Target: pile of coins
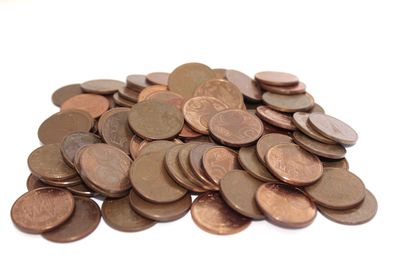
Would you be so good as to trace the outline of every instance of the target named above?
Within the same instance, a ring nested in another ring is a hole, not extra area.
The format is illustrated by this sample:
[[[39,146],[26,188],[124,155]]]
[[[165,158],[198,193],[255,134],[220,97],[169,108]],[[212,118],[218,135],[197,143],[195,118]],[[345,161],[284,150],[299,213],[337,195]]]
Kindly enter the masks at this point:
[[[254,79],[236,70],[214,69],[199,63],[190,63],[179,66],[171,73],[156,72],[145,75],[129,75],[126,82],[111,80],[93,80],[60,88],[52,96],[53,103],[62,109],[39,125],[38,136],[43,145],[29,154],[28,165],[31,173],[27,182],[28,192],[17,199],[11,210],[12,222],[24,232],[42,234],[45,239],[57,242],[69,242],[83,238],[95,230],[101,218],[112,228],[128,232],[144,230],[160,222],[176,220],[184,216],[189,210],[196,225],[207,232],[223,235],[237,233],[248,227],[252,220],[266,220],[282,227],[299,228],[307,226],[313,222],[318,210],[329,219],[342,224],[361,224],[373,218],[377,211],[377,201],[356,175],[349,171],[349,165],[345,157],[347,147],[356,144],[358,135],[352,128],[340,120],[326,114],[306,90],[306,85],[290,73],[266,71],[257,73]],[[91,197],[104,201],[101,210]],[[192,195],[197,196],[192,204]]]

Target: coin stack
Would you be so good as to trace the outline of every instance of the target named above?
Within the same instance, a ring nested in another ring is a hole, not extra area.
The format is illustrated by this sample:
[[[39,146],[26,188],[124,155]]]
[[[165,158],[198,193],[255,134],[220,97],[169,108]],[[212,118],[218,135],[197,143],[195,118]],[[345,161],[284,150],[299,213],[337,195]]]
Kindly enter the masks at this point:
[[[12,222],[23,231],[41,235],[46,239],[57,242],[68,242],[81,239],[94,231],[102,217],[107,224],[117,230],[130,232],[144,230],[160,222],[174,221],[182,217],[190,210],[193,220],[198,227],[210,233],[224,235],[237,233],[248,227],[252,220],[266,220],[282,227],[299,228],[310,225],[319,211],[328,218],[341,224],[362,224],[373,218],[377,211],[377,201],[361,180],[349,170],[349,164],[345,158],[346,148],[356,143],[358,135],[349,125],[327,114],[306,90],[306,85],[294,75],[282,72],[265,71],[257,73],[254,79],[236,70],[214,69],[199,63],[187,63],[176,68],[172,73],[156,72],[145,75],[128,75],[126,82],[102,79],[64,86],[53,93],[51,101],[61,109],[40,124],[38,136],[42,145],[29,155],[28,164],[31,174],[27,181],[28,191],[16,200],[11,210]],[[101,210],[91,198],[103,200]]]

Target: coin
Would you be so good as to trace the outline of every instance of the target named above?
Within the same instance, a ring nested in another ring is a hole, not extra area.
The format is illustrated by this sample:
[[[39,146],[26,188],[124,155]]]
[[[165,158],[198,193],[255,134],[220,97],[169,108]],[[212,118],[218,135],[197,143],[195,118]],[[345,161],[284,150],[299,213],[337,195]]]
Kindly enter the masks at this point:
[[[130,110],[130,108],[124,107],[117,107],[110,109],[104,113],[102,115],[98,120],[98,126],[97,124],[99,134],[102,135],[102,129],[104,125],[104,123],[108,117],[114,114],[114,113],[121,112],[126,111],[124,112],[129,112]]]
[[[322,135],[339,143],[346,145],[353,145],[357,142],[358,137],[357,133],[348,125],[340,120],[328,115],[320,113],[312,113],[309,117],[309,122],[311,126],[318,132]]]
[[[156,222],[152,220],[143,217],[135,212],[131,207],[129,201],[129,196],[124,196],[126,197],[116,199],[110,198],[105,199],[102,205],[101,210],[102,215],[105,222],[111,227],[115,229],[120,231],[131,232],[141,231],[149,228],[156,224]]]
[[[297,112],[293,114],[293,122],[300,131],[302,132],[306,135],[320,142],[328,144],[336,144],[336,142],[332,140],[327,138],[320,134],[311,127],[310,127],[308,123],[308,119],[310,115],[310,113],[302,112]]]
[[[158,85],[168,86],[169,73],[163,72],[153,72],[146,75],[146,81],[151,84]]]
[[[91,94],[80,94],[70,98],[64,102],[61,106],[61,111],[73,109],[82,110],[88,112],[93,118],[97,118],[101,116],[104,112],[108,110],[109,106],[109,102],[107,98],[103,96],[99,95]]]
[[[93,191],[89,188],[82,182],[78,184],[73,186],[67,187],[68,190],[75,195],[86,197],[90,197],[97,196],[98,194],[98,193]]]
[[[162,85],[152,85],[154,86],[149,86],[143,89],[139,94],[137,102],[141,102],[147,99],[148,96],[156,92],[162,91],[166,91],[167,89],[167,87]]]
[[[179,109],[180,110],[181,110],[184,104],[184,98],[179,94],[171,91],[163,90],[165,91],[160,91],[152,93],[146,97],[146,100],[151,100],[155,101],[162,102],[173,105]]]
[[[65,222],[72,214],[74,209],[74,199],[71,193],[64,189],[49,187],[43,187],[28,192],[24,194],[16,200],[11,209],[11,217],[14,224],[21,230],[28,233],[37,234],[45,232],[53,229]]]
[[[121,98],[134,103],[138,102],[139,98],[139,92],[132,89],[128,87],[121,87],[118,91],[119,100]]]
[[[98,80],[93,80],[87,81],[81,84],[81,87],[83,91],[87,93],[91,93],[101,95],[107,95],[112,94],[118,91],[120,88],[125,87],[125,83],[117,80],[107,79],[96,79]]]
[[[184,122],[184,120],[182,112],[172,105],[165,103],[149,100],[138,103],[133,106],[128,116],[128,121],[131,128],[136,134],[145,139],[151,140],[166,139],[170,139],[178,135],[182,129]]]
[[[333,209],[348,209],[357,206],[365,198],[365,187],[362,181],[354,174],[342,168],[324,168],[322,177],[315,183],[304,188],[306,193],[318,204],[325,207]]]
[[[188,212],[190,208],[192,203],[190,194],[187,194],[182,198],[174,202],[168,203],[154,203],[147,201],[142,198],[132,190],[131,191],[129,197],[131,207],[139,214],[144,217],[153,220],[161,222],[171,221],[176,220],[184,216]]]
[[[32,174],[30,174],[27,180],[26,185],[26,186],[29,192],[30,191],[38,188],[47,187],[48,187],[48,185],[44,183],[37,177]]]
[[[296,128],[292,120],[292,117],[290,116],[274,110],[266,106],[258,106],[256,109],[256,115],[261,119],[275,126],[285,129],[291,130],[295,130]]]
[[[171,141],[161,140],[156,140],[158,141],[147,142],[139,151],[138,157],[139,156],[154,152],[165,151],[172,147],[176,145],[175,143]]]
[[[234,70],[226,70],[225,74],[225,78],[232,83],[237,86],[243,95],[246,99],[253,102],[257,102],[261,101],[262,97],[262,92],[254,80],[245,74],[241,72]]]
[[[79,176],[76,176],[74,177],[59,181],[55,180],[51,180],[46,178],[38,177],[41,181],[49,186],[62,187],[67,187],[76,185],[83,182]]]
[[[131,108],[136,102],[131,101],[121,97],[118,92],[113,94],[113,100],[118,106]]]
[[[201,180],[214,183],[213,181],[208,179],[208,176],[204,168],[202,160],[203,156],[203,155],[207,149],[208,149],[215,146],[215,144],[213,143],[200,143],[202,144],[198,144],[191,149],[189,154],[189,158],[190,166],[194,173],[199,177],[201,177]]]
[[[61,154],[66,164],[72,168],[74,168],[74,160],[76,151],[80,148],[84,146],[89,144],[102,143],[102,141],[100,137],[92,133],[88,132],[75,132],[64,137],[61,143],[60,148]]]
[[[215,74],[217,79],[225,79],[225,75],[226,69],[220,68],[215,68],[217,69],[213,69],[213,70]]]
[[[209,122],[209,127],[210,133],[216,140],[222,144],[229,146],[235,147],[248,146],[254,144],[260,138],[263,133],[263,123],[256,116],[249,113],[245,111],[236,109],[230,109],[228,110],[220,111],[211,118]]]
[[[299,94],[307,92],[306,91],[306,86],[304,83],[300,82],[294,85],[288,86],[276,86],[265,84],[261,82],[260,81],[260,86],[263,90],[278,94],[289,95]]]
[[[233,209],[239,213],[247,217],[258,220],[266,218],[265,217],[260,210],[257,205],[255,197],[257,189],[264,183],[254,178],[245,171],[241,170],[230,170],[220,181],[220,189],[221,195],[227,204]]]
[[[140,143],[144,140],[139,137],[135,135],[134,135],[131,140],[130,145],[130,154],[133,159],[136,159],[138,157],[139,153]]]
[[[191,215],[193,220],[199,228],[212,234],[225,235],[234,234],[242,231],[250,225],[251,220],[239,214],[228,206],[217,192],[205,192],[196,198],[191,207]]]
[[[191,139],[195,138],[203,136],[201,135],[203,134],[194,131],[186,124],[188,123],[184,123],[184,125],[180,133],[179,132],[179,137],[185,139]]]
[[[76,241],[81,239],[87,236],[93,232],[97,227],[99,223],[101,218],[101,214],[100,209],[96,203],[92,200],[88,198],[74,196],[75,204],[74,211],[70,218],[65,222],[61,225],[54,229],[48,232],[43,233],[42,236],[46,239],[55,242],[63,242],[61,243]]]
[[[299,83],[298,77],[294,75],[289,73],[284,72],[268,71],[262,71],[264,72],[259,72],[255,75],[255,79],[262,83],[269,85],[276,86],[290,86],[295,85]]]
[[[311,109],[314,105],[314,100],[312,96],[308,93],[292,95],[286,95],[276,94],[269,92],[265,92],[262,97],[265,104],[269,107],[275,110],[283,112],[288,112],[307,111]]]
[[[265,156],[268,150],[272,147],[278,144],[287,143],[292,143],[293,139],[290,137],[286,135],[277,133],[271,133],[263,136],[258,140],[256,147],[257,156],[260,161],[263,162],[265,161]]]
[[[57,106],[61,106],[63,102],[72,97],[79,94],[82,94],[82,90],[81,89],[80,84],[71,84],[62,87],[56,90],[52,95],[52,102]]]
[[[127,86],[132,89],[140,92],[142,90],[152,84],[148,83],[145,75],[136,74],[132,74],[132,75],[127,76],[126,82],[127,80]]]
[[[244,147],[240,148],[238,155],[238,159],[240,164],[242,168],[246,170],[249,174],[258,179],[265,182],[269,181],[273,181],[277,182],[278,181],[268,170],[257,157],[256,146],[253,146],[249,147]]]
[[[279,144],[270,148],[265,155],[265,161],[268,168],[274,176],[286,183],[298,186],[302,186],[314,183],[321,177],[323,170],[323,166],[318,157],[308,152],[295,144]]]
[[[279,128],[268,123],[264,121],[263,122],[264,130],[263,135],[271,133],[277,133],[285,135],[290,136],[292,135],[292,131],[280,128]]]
[[[348,170],[349,170],[349,165],[348,161],[344,158],[342,159],[336,160],[320,157],[320,159],[322,163],[324,168],[326,167],[341,168]]]
[[[321,113],[325,113],[324,109],[318,104],[316,103],[314,103],[314,105],[312,109],[311,108],[309,112],[311,113],[315,113],[317,112]]]
[[[257,189],[256,200],[260,209],[265,215],[269,221],[280,226],[290,228],[300,228],[305,227],[312,223],[312,222],[316,216],[317,212],[315,204],[299,190],[291,186],[280,183],[266,183]]]

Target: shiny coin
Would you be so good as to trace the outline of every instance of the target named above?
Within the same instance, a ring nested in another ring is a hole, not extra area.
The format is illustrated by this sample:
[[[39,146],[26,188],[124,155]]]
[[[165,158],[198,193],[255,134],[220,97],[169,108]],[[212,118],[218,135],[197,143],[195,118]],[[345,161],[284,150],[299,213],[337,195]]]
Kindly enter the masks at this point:
[[[154,93],[162,91],[166,91],[167,89],[167,87],[162,85],[152,85],[154,86],[150,86],[143,89],[139,94],[137,102],[141,102],[147,99],[148,96]]]
[[[314,105],[314,100],[312,96],[308,93],[292,95],[286,95],[276,94],[269,92],[265,92],[262,97],[265,104],[271,108],[278,111],[285,112],[309,111]]]
[[[309,125],[308,121],[310,114],[311,113],[301,112],[297,112],[293,114],[293,122],[300,131],[302,132],[306,135],[320,142],[328,144],[336,144],[336,142],[323,136],[316,131],[310,126]]]
[[[256,146],[256,150],[258,158],[261,162],[265,162],[265,156],[268,150],[275,145],[285,143],[285,144],[290,143],[288,144],[293,143],[293,139],[290,137],[286,135],[277,133],[271,133],[263,136],[259,139]]]
[[[274,110],[266,106],[258,106],[256,109],[256,115],[261,119],[273,125],[284,129],[291,130],[295,130],[296,128],[292,120],[292,117],[283,113]]]

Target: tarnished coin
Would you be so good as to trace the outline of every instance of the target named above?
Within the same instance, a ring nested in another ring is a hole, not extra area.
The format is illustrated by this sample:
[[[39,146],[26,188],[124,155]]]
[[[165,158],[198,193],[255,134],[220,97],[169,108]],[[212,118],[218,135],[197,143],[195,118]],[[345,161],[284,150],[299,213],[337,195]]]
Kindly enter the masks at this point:
[[[261,119],[273,125],[284,129],[290,130],[294,130],[297,128],[296,127],[292,120],[292,117],[288,115],[274,110],[266,106],[258,106],[256,109],[256,115]]]
[[[146,75],[146,81],[151,84],[158,85],[168,86],[169,75],[171,74],[164,72],[153,72]]]
[[[314,103],[314,105],[312,109],[311,108],[309,112],[311,113],[315,113],[317,112],[321,113],[325,113],[324,109],[318,104],[316,103]]]
[[[191,216],[198,227],[205,231],[213,234],[224,235],[234,234],[242,231],[250,225],[251,220],[231,209],[223,200],[218,192],[206,192],[199,196],[198,196],[192,205],[191,210]]]
[[[120,231],[131,232],[141,231],[150,228],[157,223],[153,220],[147,219],[138,214],[131,208],[129,200],[129,196],[125,196],[125,197],[117,199],[113,198],[109,198],[105,199],[102,205],[101,210],[102,216],[105,222],[111,227],[115,229]]]
[[[128,87],[140,92],[142,90],[152,84],[148,83],[145,75],[136,74],[132,74],[132,75],[127,76],[126,80],[127,84]]]
[[[270,148],[265,155],[265,161],[268,168],[275,176],[284,182],[293,185],[302,186],[314,183],[321,177],[323,170],[323,166],[318,157],[301,148],[301,147],[295,144],[279,144]]]
[[[349,170],[349,165],[348,161],[344,158],[342,159],[336,160],[320,157],[320,159],[322,163],[324,168],[329,167],[338,168],[342,168],[348,170]]]
[[[144,217],[153,220],[161,222],[171,221],[176,220],[184,216],[188,212],[190,208],[192,203],[190,194],[187,194],[182,198],[174,202],[168,203],[154,203],[147,201],[142,198],[133,190],[131,190],[129,197],[131,207],[139,214]]]
[[[76,241],[81,239],[87,236],[93,232],[97,227],[99,223],[101,218],[101,214],[100,209],[96,203],[92,200],[88,198],[74,196],[75,204],[74,212],[66,222],[54,229],[48,232],[43,233],[42,236],[46,239],[55,242],[60,242],[62,243]]]
[[[136,159],[138,157],[140,149],[140,145],[143,140],[139,137],[135,135],[134,135],[131,140],[130,145],[130,154],[133,159]]]
[[[212,180],[208,180],[208,176],[204,168],[202,160],[203,158],[203,154],[210,148],[215,146],[215,144],[213,143],[200,143],[202,144],[198,144],[191,149],[189,154],[189,158],[190,166],[193,171],[197,176],[201,177],[201,180],[209,181],[214,182]]]
[[[124,98],[120,96],[118,92],[111,95],[113,96],[113,100],[118,106],[131,108],[136,102],[131,101]]]
[[[205,81],[217,78],[212,69],[205,65],[200,63],[188,63],[182,65],[178,67],[170,74],[168,82],[168,89],[183,96],[186,100],[192,97],[197,87]]]
[[[269,92],[265,92],[262,97],[263,100],[266,105],[275,110],[283,112],[288,112],[307,111],[311,109],[314,105],[314,100],[312,96],[308,93],[292,95],[285,95],[277,94]]]
[[[324,168],[322,177],[315,183],[304,188],[306,193],[318,204],[325,207],[333,209],[347,209],[355,207],[364,199],[366,190],[364,185],[360,178],[359,178],[354,174],[342,168]]]
[[[130,110],[130,108],[126,107],[117,107],[110,109],[104,113],[102,115],[98,120],[98,126],[97,124],[99,134],[102,135],[102,130],[104,123],[108,117],[112,115],[117,112],[124,112],[122,111],[129,112]]]
[[[209,123],[209,127],[210,133],[212,137],[222,144],[229,146],[235,147],[248,146],[254,144],[260,138],[263,133],[264,128],[263,124],[258,117],[247,112],[243,110],[233,109],[229,109],[227,110],[221,111],[216,114],[210,119]]]
[[[131,110],[128,117],[128,121],[131,128],[136,134],[145,139],[149,140],[170,139],[178,135],[182,129],[184,122],[184,118],[182,112],[174,106],[170,104],[149,100],[134,105]]]
[[[277,133],[285,135],[290,136],[292,135],[292,131],[277,127],[273,125],[268,123],[265,121],[263,121],[264,129],[263,135],[271,133]]]
[[[97,194],[99,193],[95,192],[89,188],[82,182],[76,185],[67,187],[68,190],[75,195],[86,197],[93,197],[99,195]]]
[[[108,110],[110,104],[107,98],[103,96],[94,94],[80,94],[70,98],[64,102],[61,106],[61,111],[64,111],[72,109],[82,110],[88,112],[93,118],[97,118],[101,116],[101,115]]]
[[[322,135],[339,143],[346,145],[354,145],[358,138],[358,134],[354,131],[355,130],[345,123],[331,116],[325,114],[319,113],[312,113],[309,117],[309,122],[312,127],[318,132]]]
[[[220,181],[220,191],[223,198],[228,205],[233,209],[239,213],[247,217],[258,220],[266,218],[259,209],[255,199],[256,193],[258,189],[263,183],[250,175],[245,171],[241,170],[233,170],[228,172]]]
[[[79,176],[76,176],[74,177],[63,180],[57,181],[59,180],[53,180],[45,178],[39,177],[38,177],[41,181],[49,186],[62,187],[68,187],[76,185],[83,182]]]
[[[132,89],[128,87],[123,87],[118,90],[118,95],[119,97],[127,100],[127,101],[134,102],[134,103],[138,102],[139,98],[139,92]]]
[[[75,206],[74,199],[71,193],[63,189],[51,187],[43,187],[28,192],[24,194],[16,200],[11,209],[11,218],[15,225],[21,230],[28,233],[36,234],[51,230],[62,224],[64,222],[72,215]]]
[[[147,142],[139,151],[138,157],[149,153],[162,151],[166,151],[170,148],[176,145],[175,143],[171,141],[161,140],[156,140],[158,141]]]
[[[269,171],[259,159],[258,159],[256,150],[256,146],[252,146],[250,147],[244,147],[240,148],[238,155],[238,159],[241,166],[244,169],[250,174],[254,177],[260,180],[265,182],[272,181],[276,182],[278,181]]]
[[[260,72],[255,75],[255,79],[262,83],[269,85],[276,86],[291,86],[295,85],[299,83],[298,77],[292,74],[284,72],[270,71],[262,71],[264,72]]]
[[[289,95],[299,94],[307,92],[306,91],[306,86],[304,83],[300,82],[294,85],[288,86],[278,86],[268,85],[261,82],[260,81],[260,86],[263,90],[278,94]]]
[[[162,85],[152,85],[154,86],[150,86],[143,89],[139,94],[137,102],[141,102],[147,99],[148,96],[154,93],[162,91],[166,91],[167,89],[167,87]]]
[[[256,150],[258,158],[261,162],[265,162],[265,156],[268,150],[272,147],[278,144],[287,143],[293,143],[293,139],[290,137],[286,135],[277,133],[270,133],[261,137],[258,141],[256,146]]]
[[[81,87],[83,91],[87,93],[91,93],[101,95],[107,95],[112,94],[116,92],[121,88],[125,87],[125,83],[121,81],[108,79],[97,79],[99,80],[95,80],[87,81],[81,84]]]
[[[294,228],[300,228],[305,227],[312,223],[312,222],[316,216],[317,212],[315,204],[299,190],[286,184],[278,183],[266,183],[259,188],[256,194],[256,200],[260,209],[265,215],[269,221],[283,227]]]
[[[80,84],[71,84],[62,87],[56,90],[52,95],[52,102],[57,106],[61,106],[63,102],[64,102],[68,99],[76,95],[81,94],[83,93],[81,89]]]
[[[217,69],[213,69],[213,70],[215,74],[217,79],[225,79],[225,75],[226,69],[220,68],[215,68]]]
[[[306,135],[320,142],[328,144],[336,144],[336,142],[332,140],[327,138],[320,134],[311,127],[309,126],[308,119],[310,115],[310,113],[302,112],[297,112],[293,114],[293,122],[299,130],[305,134]]]
[[[241,72],[234,70],[226,70],[225,74],[225,78],[232,83],[237,86],[245,98],[250,101],[257,102],[261,101],[262,97],[262,92],[253,79],[245,74]]]
[[[165,91],[161,91],[155,92],[151,94],[146,97],[146,100],[151,100],[165,103],[173,105],[179,109],[180,110],[181,110],[184,104],[184,98],[179,94],[171,91],[163,90]]]
[[[102,143],[102,141],[100,137],[92,133],[88,132],[77,132],[68,135],[64,137],[61,143],[60,148],[61,154],[66,164],[73,168],[74,168],[74,160],[76,152],[82,147],[89,144]]]
[[[183,139],[190,139],[197,138],[202,136],[202,134],[195,131],[190,128],[187,124],[188,123],[184,123],[184,125],[180,133],[179,132],[179,137]]]
[[[26,186],[28,190],[29,191],[40,188],[44,187],[48,187],[48,185],[44,183],[37,177],[32,174],[30,174],[27,180],[26,185]]]

